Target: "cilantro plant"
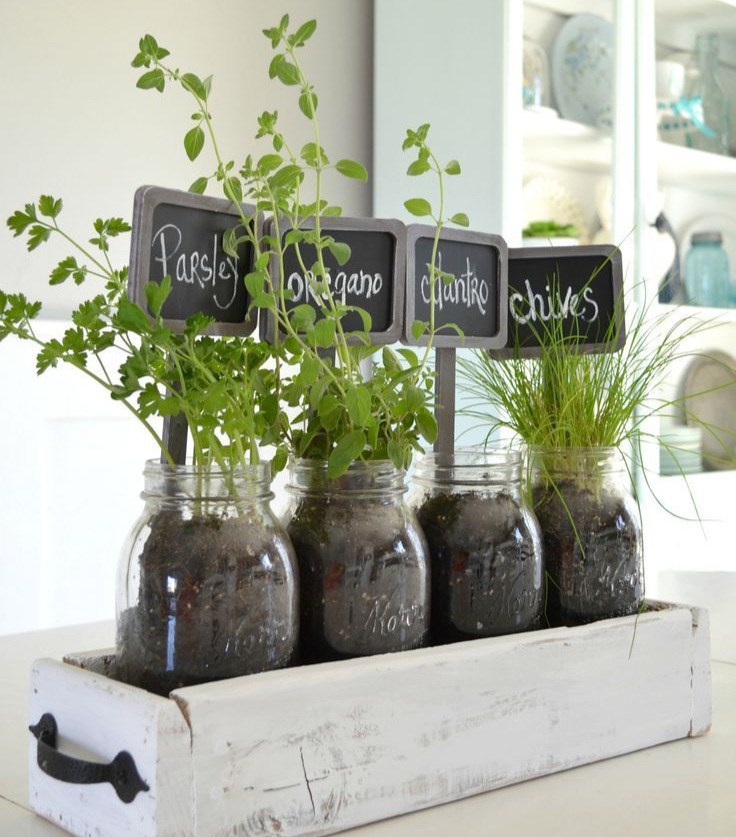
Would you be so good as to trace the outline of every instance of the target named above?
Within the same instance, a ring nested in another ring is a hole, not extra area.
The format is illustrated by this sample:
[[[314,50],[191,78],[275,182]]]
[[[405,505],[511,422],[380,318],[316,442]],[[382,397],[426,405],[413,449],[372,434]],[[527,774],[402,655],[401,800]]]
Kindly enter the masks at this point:
[[[90,279],[103,282],[103,292],[82,303],[72,314],[73,326],[59,339],[42,340],[36,333],[33,322],[41,311],[41,303],[29,301],[25,295],[0,293],[0,340],[12,335],[38,345],[37,368],[39,374],[61,362],[68,363],[103,387],[141,422],[171,465],[174,461],[152,419],[182,413],[188,421],[192,437],[194,462],[204,469],[215,463],[225,471],[258,460],[258,440],[268,429],[270,417],[275,418],[267,398],[273,387],[273,372],[264,367],[270,353],[269,346],[244,338],[212,338],[202,333],[212,319],[200,314],[190,317],[182,335],[163,325],[160,311],[171,289],[171,278],[145,287],[151,318],[126,296],[127,268],[115,269],[109,259],[109,240],[131,229],[121,218],[94,221],[94,235],[87,244],[78,243],[59,223],[63,201],[43,195],[36,204],[30,203],[6,220],[16,237],[25,234],[30,252],[53,236],[64,238],[76,251],[53,268],[48,281],[54,286],[70,279],[79,285]]]
[[[167,61],[169,54],[150,34],[142,38],[132,66],[143,69],[137,87],[163,92],[168,82],[179,84],[194,101],[193,126],[185,132],[184,147],[189,158],[195,161],[208,143],[213,157],[213,169],[193,181],[189,190],[202,194],[210,183],[218,184],[225,196],[239,206],[246,199],[273,217],[273,235],[258,238],[253,220],[241,210],[242,236],[231,230],[224,245],[231,253],[244,238],[250,241],[255,251],[255,264],[245,283],[255,306],[270,314],[276,324],[273,350],[276,357],[275,398],[270,402],[273,416],[263,440],[275,445],[275,467],[283,467],[289,456],[327,460],[328,476],[337,477],[355,460],[389,459],[399,468],[407,467],[414,451],[436,438],[431,347],[435,332],[434,305],[436,280],[453,281],[435,267],[440,231],[445,221],[444,177],[461,173],[455,159],[442,167],[427,144],[428,124],[408,133],[403,148],[417,150],[408,172],[412,177],[434,172],[439,184],[439,203],[436,212],[425,198],[409,199],[404,206],[415,216],[433,218],[437,228],[429,274],[431,295],[430,322],[414,322],[410,328],[416,338],[426,334],[429,343],[420,356],[409,348],[376,347],[370,341],[371,317],[364,309],[347,305],[334,295],[325,259],[327,252],[341,267],[350,259],[350,247],[324,232],[323,219],[340,215],[342,210],[323,198],[324,172],[333,168],[346,177],[367,180],[367,172],[361,164],[345,158],[332,163],[322,144],[317,116],[318,97],[301,65],[300,50],[317,29],[314,19],[290,32],[288,14],[276,26],[263,31],[274,51],[268,75],[295,90],[300,111],[311,124],[313,139],[296,152],[279,128],[278,113],[266,111],[259,117],[256,138],[266,140],[271,148],[258,158],[248,154],[241,166],[221,154],[209,107],[213,79],[181,71]],[[316,305],[295,305],[284,283],[276,283],[270,265],[274,258],[283,277],[285,253],[293,248]],[[347,332],[343,323],[350,312],[357,314],[363,327]],[[467,217],[459,212],[449,222],[467,226]],[[307,177],[313,186],[312,198],[305,198]],[[285,409],[291,408],[291,421],[286,418]],[[366,360],[370,362],[370,373],[365,375]]]

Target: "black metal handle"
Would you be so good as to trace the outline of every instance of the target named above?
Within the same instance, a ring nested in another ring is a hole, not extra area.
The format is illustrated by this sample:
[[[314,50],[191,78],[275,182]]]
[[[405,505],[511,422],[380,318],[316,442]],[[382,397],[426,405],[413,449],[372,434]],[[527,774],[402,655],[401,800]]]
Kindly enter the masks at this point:
[[[661,279],[658,291],[658,302],[665,303],[671,302],[678,292],[682,284],[681,267],[681,258],[679,242],[671,225],[664,213],[660,213],[653,224],[659,232],[669,235],[673,240],[675,247],[675,254],[674,259],[666,274]]]
[[[139,792],[149,790],[149,786],[141,779],[132,756],[126,751],[120,751],[110,763],[104,764],[86,761],[62,754],[56,749],[58,726],[52,714],[45,712],[37,724],[29,727],[31,733],[38,739],[37,752],[37,762],[40,769],[46,774],[60,781],[75,784],[92,784],[108,782],[112,785],[118,796],[125,803],[131,803]]]

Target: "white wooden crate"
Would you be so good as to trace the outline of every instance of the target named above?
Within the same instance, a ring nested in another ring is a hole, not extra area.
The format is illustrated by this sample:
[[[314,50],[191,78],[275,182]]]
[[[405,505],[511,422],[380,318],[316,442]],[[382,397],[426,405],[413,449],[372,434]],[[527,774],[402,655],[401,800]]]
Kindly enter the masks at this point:
[[[708,616],[702,609],[673,605],[660,610],[570,629],[564,628],[266,673],[177,690],[169,700],[120,683],[100,673],[106,661],[97,654],[73,656],[96,671],[50,660],[37,660],[32,673],[31,724],[49,711],[57,718],[60,751],[100,761],[109,761],[121,750],[130,751],[148,788],[128,804],[120,802],[111,785],[70,785],[48,777],[37,766],[35,737],[30,736],[30,793],[32,809],[75,834],[138,837],[293,837],[326,834],[683,737],[701,735],[709,729],[711,715]]]

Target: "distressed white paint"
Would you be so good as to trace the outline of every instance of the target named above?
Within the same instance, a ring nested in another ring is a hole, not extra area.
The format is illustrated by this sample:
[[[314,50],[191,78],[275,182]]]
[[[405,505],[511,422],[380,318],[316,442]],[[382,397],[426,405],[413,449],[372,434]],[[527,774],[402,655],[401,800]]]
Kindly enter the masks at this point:
[[[565,628],[267,673],[178,690],[172,694],[191,726],[191,755],[188,729],[173,730],[171,717],[164,713],[169,726],[158,730],[159,745],[188,752],[187,771],[180,762],[169,776],[159,767],[151,793],[139,806],[157,805],[160,834],[205,837],[268,835],[284,837],[325,834],[708,730],[710,719],[710,685],[707,613],[680,606],[572,629]],[[174,704],[74,667],[40,662],[34,711],[54,711],[60,698],[60,729],[71,723],[72,737],[107,758],[141,740],[141,725]],[[61,814],[66,822],[78,803],[78,790],[55,787],[52,802],[44,798],[44,812]],[[98,708],[102,695],[109,711],[117,700],[115,740],[101,749],[99,724],[111,716]],[[97,811],[104,825],[122,805],[109,788],[107,807]],[[153,750],[141,745],[142,773],[152,775]],[[32,787],[46,791],[51,780],[35,776]],[[70,701],[78,704],[77,716],[61,715]],[[180,831],[172,830],[174,810],[181,815]],[[193,812],[183,801],[193,798]],[[79,683],[75,701],[68,699]]]

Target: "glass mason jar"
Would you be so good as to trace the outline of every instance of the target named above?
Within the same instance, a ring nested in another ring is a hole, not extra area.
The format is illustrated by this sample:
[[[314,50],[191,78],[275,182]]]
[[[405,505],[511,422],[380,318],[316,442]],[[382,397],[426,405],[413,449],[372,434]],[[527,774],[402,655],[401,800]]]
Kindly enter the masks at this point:
[[[732,289],[728,257],[722,246],[722,234],[718,232],[702,232],[691,235],[691,248],[686,255],[685,266],[685,295],[687,304],[717,307],[728,307],[731,303]]]
[[[534,508],[542,530],[548,583],[547,614],[551,625],[573,625],[636,613],[642,601],[643,583],[641,520],[636,502],[631,492],[629,475],[620,451],[613,447],[560,449],[533,449],[531,453]]]
[[[294,552],[286,532],[270,509],[270,464],[260,463],[227,474],[217,470],[202,471],[190,465],[174,466],[148,461],[145,468],[144,510],[130,532],[119,564],[117,588],[117,673],[121,680],[163,695],[178,687],[288,666],[295,653],[298,627],[298,571]]]
[[[539,44],[525,37],[523,41],[523,81],[522,94],[524,107],[540,108],[549,106],[549,67],[546,54]]]
[[[685,137],[687,146],[701,150],[724,155],[730,155],[731,128],[730,119],[730,102],[720,78],[718,65],[719,45],[718,35],[713,33],[700,33],[696,36],[695,53],[697,72],[693,73],[684,94],[689,108],[693,126]]]
[[[426,644],[429,622],[429,562],[426,541],[414,515],[404,501],[406,475],[387,461],[354,462],[345,474],[335,479],[328,477],[326,461],[297,458],[290,463],[288,490],[293,497],[284,521],[298,557],[301,586],[300,658],[306,663],[413,649]]]
[[[521,492],[521,454],[509,451],[493,452],[459,450],[452,454],[429,453],[418,461],[413,479],[418,490],[412,500],[430,548],[432,581],[431,637],[433,644],[512,633],[540,627],[543,608],[543,559],[540,527]]]

